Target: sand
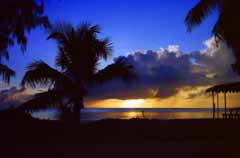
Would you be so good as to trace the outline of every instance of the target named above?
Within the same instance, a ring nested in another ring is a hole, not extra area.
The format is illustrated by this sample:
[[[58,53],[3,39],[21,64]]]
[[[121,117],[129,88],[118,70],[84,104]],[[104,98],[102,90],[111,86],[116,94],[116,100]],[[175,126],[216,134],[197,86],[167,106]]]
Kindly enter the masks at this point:
[[[16,117],[12,119],[5,119],[1,118],[0,124],[1,128],[0,137],[1,157],[42,157],[92,157],[166,157],[164,158],[173,157],[240,157],[240,127],[239,129],[240,121],[236,120],[144,120],[140,119],[124,120],[104,120],[92,123],[79,125],[62,123],[49,121],[40,121],[27,117],[20,119]]]

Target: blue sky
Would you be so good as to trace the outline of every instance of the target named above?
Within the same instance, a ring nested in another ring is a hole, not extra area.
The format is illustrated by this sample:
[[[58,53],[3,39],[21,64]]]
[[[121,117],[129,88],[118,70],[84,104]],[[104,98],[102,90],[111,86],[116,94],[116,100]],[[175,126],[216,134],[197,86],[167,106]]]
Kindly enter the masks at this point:
[[[192,33],[188,33],[184,21],[186,14],[199,0],[90,0],[46,0],[45,5],[45,13],[53,23],[60,20],[68,21],[76,25],[83,21],[88,21],[94,24],[99,24],[102,28],[102,37],[110,37],[114,45],[114,57],[126,54],[135,50],[139,50],[143,51],[148,50],[156,50],[160,48],[175,44],[180,46],[181,51],[188,52],[204,49],[203,41],[211,37],[211,30],[216,20],[216,14],[212,14],[201,26],[196,28]],[[29,34],[27,50],[23,56],[18,47],[10,48],[11,56],[8,65],[17,72],[17,76],[12,83],[17,84],[22,77],[28,63],[36,60],[41,59],[54,66],[54,59],[57,50],[54,42],[46,40],[47,34],[43,29],[39,28]],[[107,64],[104,62],[103,66]]]

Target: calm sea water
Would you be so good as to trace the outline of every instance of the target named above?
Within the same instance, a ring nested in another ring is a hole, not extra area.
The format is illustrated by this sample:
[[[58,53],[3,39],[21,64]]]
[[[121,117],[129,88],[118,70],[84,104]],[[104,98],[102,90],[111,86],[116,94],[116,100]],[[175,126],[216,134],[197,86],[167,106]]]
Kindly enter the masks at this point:
[[[208,108],[148,108],[150,109],[144,108],[133,109],[123,108],[113,108],[109,109],[103,108],[86,108],[81,111],[81,121],[86,122],[96,121],[104,119],[127,119],[138,118],[155,119],[159,119],[163,120],[170,119],[205,119],[212,118],[212,109]],[[57,110],[51,109],[53,110],[41,111],[31,114],[35,117],[42,119],[47,119],[54,120],[58,119],[59,113]],[[220,109],[221,113],[224,109]]]

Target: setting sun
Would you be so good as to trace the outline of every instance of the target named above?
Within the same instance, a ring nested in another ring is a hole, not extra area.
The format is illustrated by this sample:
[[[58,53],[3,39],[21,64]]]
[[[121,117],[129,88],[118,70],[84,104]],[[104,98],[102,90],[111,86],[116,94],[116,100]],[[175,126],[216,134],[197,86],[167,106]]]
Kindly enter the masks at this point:
[[[130,100],[126,100],[122,102],[123,109],[124,108],[138,108],[143,106],[145,102],[144,99],[132,99]]]

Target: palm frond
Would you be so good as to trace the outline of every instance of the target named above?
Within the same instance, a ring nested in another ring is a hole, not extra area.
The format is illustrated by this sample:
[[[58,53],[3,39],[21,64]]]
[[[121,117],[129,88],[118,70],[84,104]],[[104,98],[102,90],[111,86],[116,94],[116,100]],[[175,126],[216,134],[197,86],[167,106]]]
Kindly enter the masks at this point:
[[[98,57],[102,57],[105,59],[107,59],[112,53],[113,48],[110,39],[106,38],[105,39],[101,39],[97,38],[97,34],[100,33],[101,33],[101,29],[99,25],[91,25],[91,24],[87,22],[83,22],[78,28],[76,32],[78,39],[83,42],[86,47],[83,47],[86,49],[81,51],[91,52]]]
[[[116,62],[108,66],[102,70],[99,71],[95,76],[95,82],[102,83],[110,80],[117,79],[117,78],[122,79],[122,80],[127,82],[132,81],[136,79],[137,79],[137,77],[133,70],[133,66],[125,63],[125,62],[121,60],[117,60]]]
[[[101,27],[98,25],[94,25],[90,27],[90,32],[92,32],[92,34],[102,33],[101,32]]]
[[[60,44],[64,44],[68,42],[66,36],[60,32],[51,32],[47,39],[49,40],[50,39],[54,39],[55,40]]]
[[[59,21],[52,25],[52,26],[49,30],[48,28],[49,34],[48,39],[52,39],[56,40],[56,41],[61,43],[61,42],[65,43],[67,39],[68,34],[72,32],[72,30],[74,30],[73,26],[70,23],[62,21]]]
[[[189,11],[187,16],[185,20],[185,22],[188,28],[188,31],[191,31],[193,27],[202,23],[202,22],[211,11],[217,8],[220,2],[219,1],[221,0],[201,0],[196,6]]]
[[[8,61],[9,55],[7,54],[9,54],[7,50],[8,47],[10,46],[14,46],[14,42],[13,39],[9,38],[7,34],[1,31],[0,32],[0,44],[1,42],[0,46],[0,50],[1,54],[3,54]]]
[[[113,44],[111,42],[109,38],[106,38],[102,40],[98,40],[98,39],[94,42],[96,55],[99,57],[101,57],[106,60],[112,55],[113,48]]]
[[[0,7],[0,15],[1,13],[0,23],[3,24],[1,30],[3,29],[6,33],[6,37],[7,37],[13,41],[17,41],[23,51],[26,49],[27,40],[26,33],[26,32],[30,32],[30,31],[38,26],[43,26],[46,28],[50,26],[47,16],[43,16],[43,2],[39,4],[39,1],[35,0],[30,0],[18,1],[13,0],[9,1],[3,1]]]
[[[92,36],[97,37],[95,36],[99,33],[101,33],[101,29],[99,25],[92,25],[88,22],[86,21],[84,22],[83,22],[78,26],[76,31],[77,33],[78,34],[83,37],[86,36]]]
[[[50,30],[49,28],[49,34],[48,39],[51,39],[56,41],[58,46],[58,53],[56,58],[55,61],[56,66],[61,68],[63,71],[70,68],[71,59],[75,57],[72,56],[73,52],[72,50],[76,47],[76,45],[74,46],[75,31],[73,26],[70,23],[58,21]],[[77,44],[78,48],[80,44],[78,42]]]
[[[20,105],[19,109],[26,111],[31,111],[42,110],[50,108],[59,107],[61,106],[64,100],[64,93],[60,91],[52,90],[50,90],[48,91],[36,94],[32,99],[26,102],[21,105]]]
[[[15,76],[15,72],[5,65],[1,64],[0,65],[0,74],[2,77],[3,81],[7,82],[8,84],[10,82],[10,78]]]
[[[63,48],[59,48],[59,51],[55,59],[55,64],[56,66],[61,68],[63,72],[64,71],[65,71],[70,68],[71,64],[71,60],[69,60],[69,58],[65,52],[65,51],[61,49]]]
[[[28,66],[28,70],[25,74],[20,85],[25,86],[26,84],[34,88],[38,85],[45,86],[49,84],[53,84],[56,83],[64,85],[69,84],[71,83],[69,79],[61,73],[55,69],[52,68],[48,65],[42,61],[37,61],[33,63],[32,63]]]

